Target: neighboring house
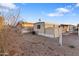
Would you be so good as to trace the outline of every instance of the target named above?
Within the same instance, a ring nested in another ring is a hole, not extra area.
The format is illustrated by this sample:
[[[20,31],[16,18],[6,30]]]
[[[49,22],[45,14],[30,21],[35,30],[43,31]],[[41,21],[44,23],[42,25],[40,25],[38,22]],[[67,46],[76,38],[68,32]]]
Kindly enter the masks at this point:
[[[59,37],[59,32],[58,31],[59,29],[57,24],[50,24],[43,22],[36,22],[38,23],[34,23],[34,30],[37,34],[42,35],[47,37],[56,38],[54,37]]]
[[[71,33],[76,32],[75,29],[76,31],[76,26],[74,25],[70,25],[69,29],[69,33],[70,31]]]
[[[33,23],[27,22],[18,22],[16,26],[21,29],[22,33],[27,33],[33,31]]]
[[[78,33],[79,24],[78,23],[75,29],[76,32]]]
[[[64,24],[60,24],[62,25],[58,25],[62,27],[63,33],[72,32],[74,31],[75,27],[74,25]]]

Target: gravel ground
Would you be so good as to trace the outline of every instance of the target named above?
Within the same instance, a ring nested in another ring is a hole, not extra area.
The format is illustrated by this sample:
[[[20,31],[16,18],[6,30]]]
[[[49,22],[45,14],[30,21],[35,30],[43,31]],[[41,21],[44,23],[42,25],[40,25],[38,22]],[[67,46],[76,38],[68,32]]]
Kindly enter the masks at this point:
[[[33,35],[29,33],[27,34],[20,34],[20,32],[17,32],[12,29],[11,30],[7,30],[5,34],[7,34],[5,37],[5,41],[6,45],[5,43],[6,49],[6,50],[9,56],[79,56],[79,36],[78,38],[77,34],[72,34],[64,35],[63,38],[63,46],[61,46],[63,47],[59,46],[58,42],[58,38],[49,38],[37,35]]]

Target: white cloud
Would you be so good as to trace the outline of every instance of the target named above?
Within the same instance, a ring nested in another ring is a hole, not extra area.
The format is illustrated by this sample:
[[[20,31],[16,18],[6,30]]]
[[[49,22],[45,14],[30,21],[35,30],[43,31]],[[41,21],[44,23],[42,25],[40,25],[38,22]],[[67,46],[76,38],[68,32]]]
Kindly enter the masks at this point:
[[[9,24],[13,24],[15,21],[14,17],[13,19],[12,17],[16,15],[17,15],[18,11],[17,12],[18,8],[15,4],[11,3],[0,3],[0,12],[1,14],[0,15],[4,15],[5,19],[5,22]]]
[[[6,14],[11,12],[17,10],[18,7],[14,4],[12,3],[0,3],[0,13],[2,14]]]
[[[62,13],[66,13],[71,11],[65,8],[57,8],[56,11]]]
[[[77,2],[76,7],[79,7],[79,3],[78,4]]]
[[[62,16],[66,13],[67,13],[71,11],[65,8],[58,8],[54,11],[57,11],[53,13],[49,13],[48,16]]]
[[[58,13],[49,13],[48,16],[63,16],[62,12],[61,14],[59,13]]]
[[[16,7],[16,5],[12,3],[0,3],[0,6],[3,7],[10,8],[11,9],[15,9]]]

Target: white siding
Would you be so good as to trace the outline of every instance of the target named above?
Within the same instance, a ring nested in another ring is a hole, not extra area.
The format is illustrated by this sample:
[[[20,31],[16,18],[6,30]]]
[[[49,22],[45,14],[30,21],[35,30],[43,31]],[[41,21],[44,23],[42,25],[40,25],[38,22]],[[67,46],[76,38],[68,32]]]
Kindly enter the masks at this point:
[[[34,31],[38,32],[37,33],[37,34],[48,37],[54,38],[59,37],[59,32],[57,24],[54,28],[52,24],[52,27],[45,28],[46,26],[44,22],[37,22],[39,23],[35,23],[34,26]],[[42,27],[39,29],[37,29],[37,25],[40,25]]]

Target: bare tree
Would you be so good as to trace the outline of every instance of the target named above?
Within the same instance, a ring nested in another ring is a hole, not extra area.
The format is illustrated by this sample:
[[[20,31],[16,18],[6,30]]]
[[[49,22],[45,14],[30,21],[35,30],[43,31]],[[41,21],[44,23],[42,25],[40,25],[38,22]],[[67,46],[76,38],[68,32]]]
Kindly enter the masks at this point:
[[[2,19],[0,19],[0,30],[1,28],[0,33],[0,55],[5,55],[5,54],[7,51],[7,45],[6,47],[7,43],[7,40],[6,42],[7,38],[8,33],[6,34],[5,35],[6,31],[6,30],[10,29],[7,27],[8,25],[13,26],[15,26],[19,17],[20,13],[20,8],[15,9],[11,9],[3,7],[0,7],[0,17],[1,15]],[[6,11],[5,12],[5,10],[6,10]]]

